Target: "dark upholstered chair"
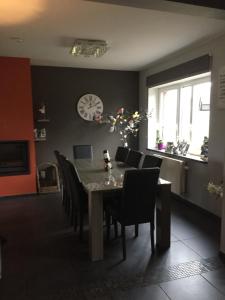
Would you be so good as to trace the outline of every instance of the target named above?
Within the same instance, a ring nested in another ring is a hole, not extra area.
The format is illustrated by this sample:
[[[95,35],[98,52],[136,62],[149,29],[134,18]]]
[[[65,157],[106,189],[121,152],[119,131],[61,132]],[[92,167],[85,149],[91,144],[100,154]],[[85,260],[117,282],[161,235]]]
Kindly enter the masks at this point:
[[[135,236],[138,236],[138,224],[145,223],[150,223],[150,227],[151,245],[152,253],[154,253],[154,220],[155,210],[156,194],[160,168],[148,168],[150,169],[126,170],[124,177],[124,182],[121,196],[120,200],[117,204],[109,202],[107,206],[107,202],[105,208],[106,212],[107,220],[109,220],[111,216],[114,221],[118,221],[121,225],[122,236],[123,254],[123,259],[126,259],[126,242],[125,227],[131,225],[135,225]],[[109,234],[109,221],[107,221],[107,231]]]
[[[143,162],[142,167],[143,168],[152,168],[156,167],[160,168],[162,163],[162,159],[156,156],[152,155],[146,155]]]
[[[126,162],[129,166],[137,168],[139,167],[139,164],[143,155],[143,153],[138,151],[132,150],[130,150],[126,160]]]
[[[117,149],[117,151],[115,157],[115,161],[122,162],[126,162],[127,157],[130,150],[129,148],[119,146]]]
[[[87,209],[87,195],[84,190],[76,169],[71,162],[63,158],[63,164],[65,165],[66,173],[66,177],[68,181],[69,189],[69,196],[71,200],[71,204],[72,218],[75,232],[76,230],[77,232],[77,226],[79,221],[79,231],[80,239],[82,239],[83,235],[83,227],[84,215]]]
[[[59,172],[62,189],[62,201],[65,208],[66,213],[70,214],[69,213],[70,208],[69,197],[69,189],[68,182],[66,179],[65,169],[64,169],[63,165],[62,156],[58,150],[55,150],[54,153],[57,161]]]
[[[74,159],[93,159],[93,146],[91,145],[74,145],[73,148],[73,153]]]

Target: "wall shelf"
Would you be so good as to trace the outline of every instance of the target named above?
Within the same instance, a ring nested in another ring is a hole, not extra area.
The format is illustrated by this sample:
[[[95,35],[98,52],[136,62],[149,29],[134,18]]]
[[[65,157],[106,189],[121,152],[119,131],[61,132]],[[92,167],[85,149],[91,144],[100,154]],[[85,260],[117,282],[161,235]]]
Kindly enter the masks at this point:
[[[46,123],[51,121],[48,119],[38,119],[37,122],[44,122],[42,123],[46,122]]]
[[[36,142],[47,141],[47,139],[45,138],[35,138],[34,141]]]

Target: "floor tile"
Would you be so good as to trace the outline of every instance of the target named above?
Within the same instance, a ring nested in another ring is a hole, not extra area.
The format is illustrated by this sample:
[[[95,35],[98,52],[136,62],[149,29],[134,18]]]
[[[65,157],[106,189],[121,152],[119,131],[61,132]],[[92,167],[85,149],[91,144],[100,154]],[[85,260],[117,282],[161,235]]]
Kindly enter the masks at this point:
[[[112,300],[150,300],[148,299],[157,300],[167,300],[169,299],[166,295],[161,288],[155,285],[151,285],[153,286],[144,287],[133,289],[127,290],[129,291],[118,292],[113,295]]]
[[[219,244],[218,244],[210,237],[202,236],[198,236],[198,237],[190,239],[186,239],[182,241],[185,245],[189,247],[197,253],[203,258],[213,257],[218,255],[219,251]]]
[[[161,283],[160,286],[165,292],[169,297],[172,300],[223,300],[225,299],[225,295],[221,293],[209,283],[209,282],[199,275],[200,276],[194,276],[187,278],[176,280],[169,282]]]
[[[171,247],[162,253],[157,249],[155,255],[151,255],[151,247],[149,231],[149,224],[140,225],[140,235],[135,239],[133,226],[127,228],[127,261],[122,261],[121,239],[113,239],[104,245],[105,260],[94,263],[90,262],[88,255],[88,226],[85,226],[84,241],[80,244],[78,235],[68,223],[59,195],[47,194],[36,196],[15,198],[5,201],[0,201],[0,221],[1,235],[5,236],[8,240],[4,247],[3,264],[3,277],[0,282],[0,300],[64,300],[85,299],[112,300],[112,296],[116,299],[140,299],[163,300],[168,298],[158,284],[164,282],[178,282],[178,279],[201,274],[223,268],[217,257],[202,258],[204,250],[216,247],[218,239],[210,239],[211,233],[209,228],[217,228],[212,219],[199,216],[198,212],[188,209],[177,203],[176,210],[172,212],[172,224]],[[200,245],[194,243],[186,244],[185,238],[194,239],[201,236]],[[214,230],[214,236],[219,236],[219,230]],[[202,277],[201,278],[207,286],[211,285]],[[210,249],[205,255],[213,254]]]
[[[207,273],[203,273],[202,276],[206,279],[221,292],[225,294],[225,268],[220,270],[208,272]]]

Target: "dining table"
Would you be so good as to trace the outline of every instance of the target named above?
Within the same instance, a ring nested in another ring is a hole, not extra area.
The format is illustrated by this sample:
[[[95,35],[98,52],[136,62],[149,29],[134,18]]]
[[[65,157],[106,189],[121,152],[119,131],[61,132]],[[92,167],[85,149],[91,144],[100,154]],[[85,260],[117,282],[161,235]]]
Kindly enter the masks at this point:
[[[126,164],[112,161],[112,169],[106,171],[104,167],[104,161],[100,159],[75,159],[74,164],[84,188],[88,195],[88,210],[89,232],[89,253],[92,261],[98,261],[104,259],[103,228],[103,198],[108,199],[103,195],[110,193],[113,195],[114,190],[115,191],[121,190],[123,186],[123,181],[125,170],[133,169]],[[156,210],[156,245],[161,251],[170,247],[171,214],[170,196],[171,194],[171,183],[159,177],[157,189]]]

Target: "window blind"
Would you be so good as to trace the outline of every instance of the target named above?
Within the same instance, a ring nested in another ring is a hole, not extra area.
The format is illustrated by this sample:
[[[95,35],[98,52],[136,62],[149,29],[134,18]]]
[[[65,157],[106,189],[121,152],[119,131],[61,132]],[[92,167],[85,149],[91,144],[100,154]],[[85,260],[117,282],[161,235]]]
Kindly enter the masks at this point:
[[[211,71],[211,65],[212,57],[208,55],[205,55],[181,64],[165,70],[158,73],[153,74],[147,77],[146,83],[147,87],[152,87],[183,79],[189,77],[197,75]]]

